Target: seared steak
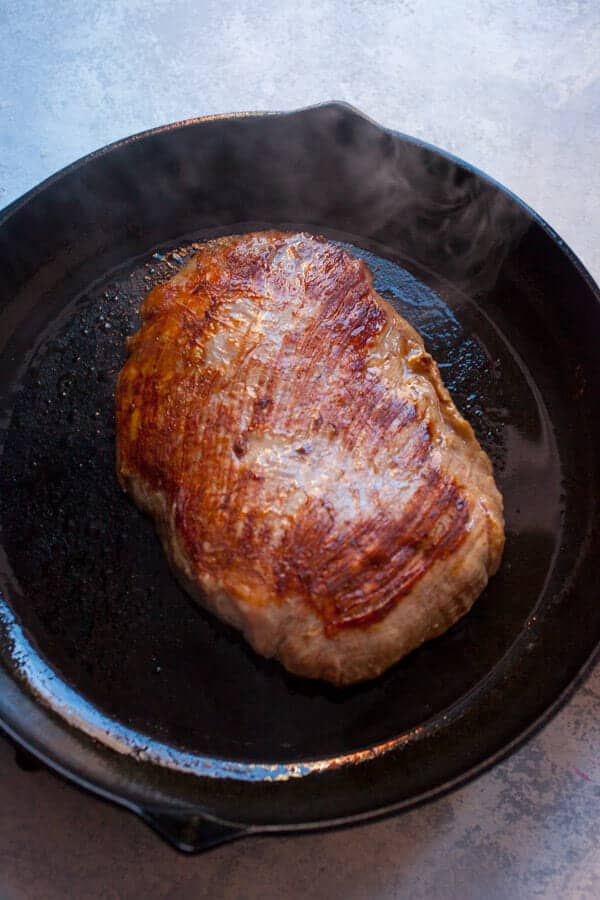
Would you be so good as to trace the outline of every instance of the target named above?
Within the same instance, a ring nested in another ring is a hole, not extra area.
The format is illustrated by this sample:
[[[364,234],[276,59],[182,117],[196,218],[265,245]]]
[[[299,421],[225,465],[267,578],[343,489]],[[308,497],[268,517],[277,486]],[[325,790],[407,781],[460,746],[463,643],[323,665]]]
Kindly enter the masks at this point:
[[[422,642],[442,633],[469,609],[499,565],[504,541],[502,503],[489,460],[453,403],[418,333],[373,289],[371,273],[363,262],[333,243],[308,235],[271,231],[211,240],[172,280],[150,292],[141,309],[143,325],[130,342],[130,355],[119,377],[117,396],[117,471],[122,486],[154,521],[174,572],[196,600],[242,631],[257,652],[278,659],[294,673],[343,685],[376,676]]]

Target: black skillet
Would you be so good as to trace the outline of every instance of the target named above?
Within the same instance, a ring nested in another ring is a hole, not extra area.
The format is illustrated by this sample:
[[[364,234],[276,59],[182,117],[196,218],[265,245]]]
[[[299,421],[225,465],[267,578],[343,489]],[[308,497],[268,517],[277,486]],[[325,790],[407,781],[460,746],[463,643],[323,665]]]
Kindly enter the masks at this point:
[[[600,329],[599,291],[581,265],[554,232],[518,199],[463,162],[405,136],[385,130],[344,105],[332,104],[289,114],[236,116],[192,121],[138,135],[93,154],[53,177],[5,210],[0,217],[0,483],[1,562],[0,717],[5,731],[46,764],[78,783],[136,811],[179,848],[195,850],[247,833],[290,831],[357,822],[431,799],[475,776],[515,747],[553,714],[589,667],[600,639],[600,607],[598,602]],[[349,244],[370,262],[378,288],[421,330],[457,402],[490,454],[505,498],[507,541],[502,568],[469,615],[445,635],[419,649],[377,681],[342,691],[288,676],[278,665],[254,656],[238,635],[194,606],[172,580],[152,528],[120,491],[114,477],[113,389],[140,301],[149,286],[174,274],[196,239],[270,225],[309,229]]]

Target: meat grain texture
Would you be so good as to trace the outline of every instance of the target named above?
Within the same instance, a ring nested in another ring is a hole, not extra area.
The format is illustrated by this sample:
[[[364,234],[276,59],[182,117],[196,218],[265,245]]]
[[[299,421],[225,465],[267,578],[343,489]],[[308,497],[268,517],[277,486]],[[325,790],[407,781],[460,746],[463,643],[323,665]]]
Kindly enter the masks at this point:
[[[174,573],[196,599],[242,632],[258,654],[277,658],[291,672],[344,685],[375,677],[421,643],[440,634],[467,612],[499,565],[504,541],[502,498],[494,482],[492,466],[465,419],[458,413],[420,336],[374,289],[367,265],[337,245],[316,236],[269,231],[208,241],[174,278],[150,292],[141,308],[142,327],[130,341],[128,359],[120,374],[117,393],[117,473],[123,487],[155,523]]]

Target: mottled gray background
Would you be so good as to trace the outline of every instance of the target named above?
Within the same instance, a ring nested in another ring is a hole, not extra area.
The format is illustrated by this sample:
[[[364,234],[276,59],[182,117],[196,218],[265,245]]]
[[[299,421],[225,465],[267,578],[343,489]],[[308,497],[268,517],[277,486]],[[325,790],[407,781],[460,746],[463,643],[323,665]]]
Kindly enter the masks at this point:
[[[187,117],[239,110],[288,109],[330,99],[348,100],[381,122],[430,141],[464,157],[503,182],[539,211],[574,249],[595,276],[599,276],[600,7],[597,0],[525,0],[521,2],[308,0],[227,4],[213,0],[104,0],[96,3],[67,0],[0,0],[0,207],[60,167],[95,148],[139,130]],[[25,774],[15,767],[9,747],[0,741],[0,900],[73,897],[132,898],[432,898],[600,898],[600,730],[598,719],[599,670],[545,731],[503,765],[451,796],[402,817],[342,832],[295,838],[244,841],[193,859],[174,854],[131,816],[80,793],[45,773]]]

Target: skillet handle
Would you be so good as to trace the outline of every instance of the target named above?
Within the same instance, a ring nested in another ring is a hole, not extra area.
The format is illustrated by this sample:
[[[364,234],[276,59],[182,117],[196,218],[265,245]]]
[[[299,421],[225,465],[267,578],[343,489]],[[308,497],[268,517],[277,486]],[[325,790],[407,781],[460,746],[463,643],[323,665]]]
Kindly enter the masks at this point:
[[[229,842],[249,834],[250,830],[245,828],[194,814],[152,809],[144,809],[140,811],[141,818],[164,839],[178,850],[188,853],[198,853],[223,843]]]

